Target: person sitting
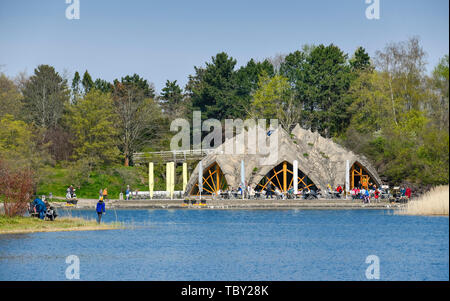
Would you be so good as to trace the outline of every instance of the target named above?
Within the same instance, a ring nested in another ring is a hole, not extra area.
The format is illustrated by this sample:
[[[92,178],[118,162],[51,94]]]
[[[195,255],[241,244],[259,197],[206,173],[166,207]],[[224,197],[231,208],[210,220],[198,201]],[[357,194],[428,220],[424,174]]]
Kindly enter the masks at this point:
[[[290,187],[287,192],[287,198],[291,199],[294,198],[295,198],[294,193],[294,188],[292,187]]]
[[[309,199],[318,199],[318,194],[316,190],[313,189],[309,190],[308,200]]]
[[[367,190],[365,189],[364,199],[364,203],[370,203],[370,197],[369,190]]]
[[[269,198],[269,196],[272,200],[273,196],[273,184],[272,186],[271,182],[269,182],[266,187],[266,197]]]
[[[375,202],[376,200],[377,202],[380,195],[380,191],[376,188],[375,192],[374,193]]]
[[[33,202],[33,204],[36,212],[37,214],[38,212],[39,218],[43,220],[45,218],[45,214],[46,210],[47,209],[45,204],[41,199],[37,197]]]
[[[72,184],[71,186],[70,184],[69,189],[69,190],[71,198],[74,198],[74,192],[75,190]]]
[[[411,190],[408,186],[408,188],[406,188],[405,195],[409,200],[411,197]]]
[[[282,193],[278,187],[276,187],[275,190],[276,198],[278,199],[283,198],[283,194]]]
[[[255,189],[251,186],[249,186],[249,197],[250,199],[255,198],[256,192],[255,194]]]
[[[342,189],[341,185],[338,185],[337,189],[336,187],[337,197],[340,198],[343,191],[343,187]]]

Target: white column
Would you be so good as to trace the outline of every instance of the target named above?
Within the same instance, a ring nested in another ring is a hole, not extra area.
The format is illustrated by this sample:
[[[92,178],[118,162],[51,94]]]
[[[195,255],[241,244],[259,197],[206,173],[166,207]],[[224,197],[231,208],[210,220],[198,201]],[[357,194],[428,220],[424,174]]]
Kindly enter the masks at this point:
[[[350,188],[350,167],[349,160],[346,160],[346,167],[345,184],[345,190],[346,198],[350,197],[349,196]]]
[[[170,195],[171,199],[173,199],[175,184],[175,162],[171,162],[170,165]]]
[[[183,170],[182,174],[183,178],[183,195],[186,191],[187,181],[188,181],[187,176],[187,163],[183,163]]]
[[[242,194],[242,199],[244,199],[244,190],[246,189],[245,184],[245,165],[244,160],[241,160],[241,178],[242,192],[241,190]]]
[[[169,199],[170,197],[170,185],[171,173],[170,175],[171,169],[171,164],[172,163],[168,162],[166,164],[166,195]]]
[[[203,189],[203,185],[202,187],[203,181],[203,174],[202,161],[200,161],[198,165],[198,187],[200,195],[200,199]]]
[[[297,195],[298,191],[298,162],[299,161],[295,160],[293,162],[293,179],[294,191],[294,195]]]
[[[153,197],[154,183],[154,166],[153,162],[150,162],[149,165],[149,189],[150,199],[154,198]]]

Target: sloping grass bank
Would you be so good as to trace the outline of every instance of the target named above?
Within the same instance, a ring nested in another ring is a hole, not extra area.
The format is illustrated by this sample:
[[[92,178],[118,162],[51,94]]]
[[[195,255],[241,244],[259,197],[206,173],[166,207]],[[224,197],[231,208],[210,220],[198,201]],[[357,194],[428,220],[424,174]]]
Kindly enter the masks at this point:
[[[108,195],[112,198],[118,198],[120,192],[125,192],[127,185],[130,185],[131,189],[148,190],[146,174],[144,170],[134,167],[114,167],[104,170],[99,170],[88,172],[81,177],[77,177],[77,175],[72,169],[59,166],[57,167],[46,167],[43,171],[44,175],[40,178],[37,195],[49,195],[50,192],[55,196],[65,197],[67,187],[72,184],[76,189],[77,198],[98,198],[99,189],[108,188]]]
[[[111,223],[104,223],[98,224],[94,219],[90,220],[79,218],[66,217],[58,218],[54,221],[47,221],[36,218],[28,217],[8,217],[4,215],[0,215],[0,234],[28,233],[41,232],[77,231],[106,230],[123,228],[122,224],[117,222]]]
[[[396,213],[402,215],[444,215],[449,216],[449,186],[447,185],[445,186],[439,186],[434,188],[416,200],[412,200],[403,208],[398,210]]]

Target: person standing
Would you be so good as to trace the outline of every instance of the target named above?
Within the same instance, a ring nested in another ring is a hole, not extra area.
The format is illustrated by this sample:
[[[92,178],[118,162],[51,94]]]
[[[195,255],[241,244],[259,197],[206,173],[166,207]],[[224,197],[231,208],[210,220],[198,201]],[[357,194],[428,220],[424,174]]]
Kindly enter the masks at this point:
[[[105,209],[105,203],[103,201],[103,197],[100,197],[96,207],[96,211],[98,216],[98,221],[99,225],[101,223],[101,219],[103,214],[106,214]]]
[[[103,201],[105,201],[106,202],[108,194],[107,189],[108,188],[104,188],[102,196],[103,196]]]
[[[74,190],[73,185],[70,185],[69,188],[69,190],[71,198],[75,197],[74,196]]]
[[[126,200],[129,200],[130,193],[131,191],[130,192],[130,187],[131,186],[127,185],[126,194],[125,192],[126,198]]]
[[[408,187],[407,187],[405,192],[405,196],[409,199],[411,198],[411,189]]]

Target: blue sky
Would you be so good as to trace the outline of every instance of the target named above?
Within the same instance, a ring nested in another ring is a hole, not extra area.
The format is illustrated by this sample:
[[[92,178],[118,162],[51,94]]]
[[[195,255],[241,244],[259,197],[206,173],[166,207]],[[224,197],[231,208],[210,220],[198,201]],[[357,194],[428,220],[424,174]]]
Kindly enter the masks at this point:
[[[110,81],[128,74],[137,73],[155,84],[158,93],[167,79],[176,80],[184,86],[189,74],[194,74],[194,66],[201,66],[218,52],[224,51],[236,59],[239,66],[254,58],[260,60],[281,53],[287,53],[297,50],[304,44],[334,44],[351,55],[358,46],[364,46],[371,56],[389,42],[403,41],[413,36],[419,36],[423,47],[428,54],[429,71],[438,63],[439,59],[449,52],[449,0],[380,0],[380,20],[368,20],[365,15],[367,4],[362,0],[276,0],[230,0],[226,1],[208,0],[193,0],[187,1],[161,0],[80,0],[80,20],[69,20],[65,18],[66,0],[0,0],[0,60],[1,70],[11,77],[24,70],[30,75],[38,64],[51,64],[61,73],[65,68],[72,76],[75,71],[83,72],[87,69],[94,78],[102,78]]]

